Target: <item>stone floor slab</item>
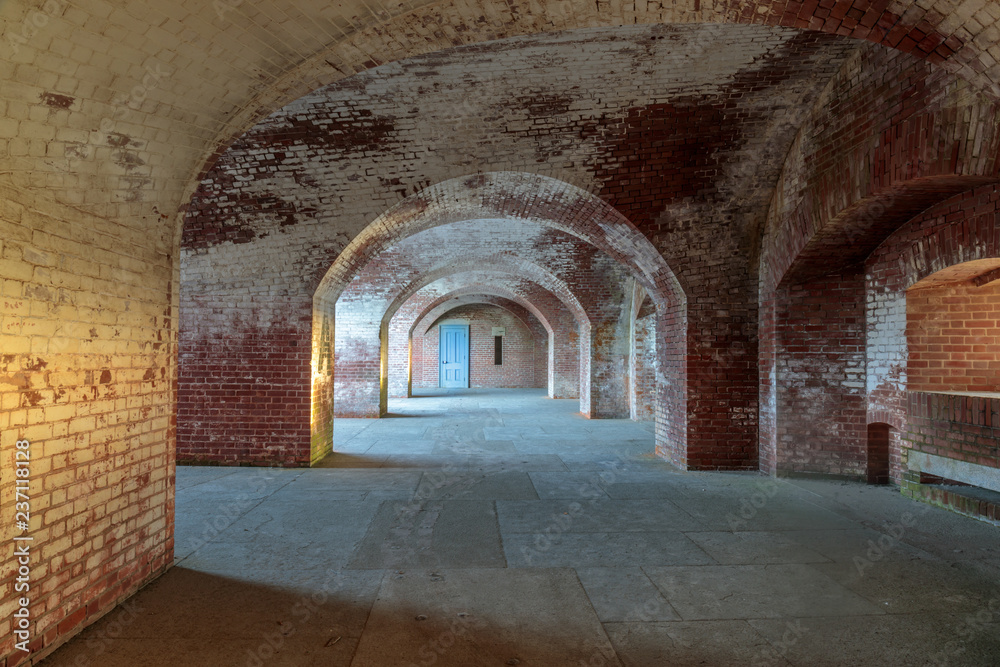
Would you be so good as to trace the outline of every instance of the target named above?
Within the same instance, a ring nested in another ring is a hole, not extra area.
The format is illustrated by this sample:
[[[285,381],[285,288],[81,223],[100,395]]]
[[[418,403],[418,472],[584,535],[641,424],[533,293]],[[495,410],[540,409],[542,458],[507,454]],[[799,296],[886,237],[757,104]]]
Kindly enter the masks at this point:
[[[842,585],[857,593],[887,613],[972,613],[987,606],[992,598],[1000,599],[1000,580],[994,580],[993,586],[985,585],[981,576],[966,569],[943,567],[939,559],[926,560],[886,561],[879,558],[877,554],[871,554],[875,560],[864,558],[851,562],[816,564],[814,567]]]
[[[558,499],[534,501],[502,501],[497,504],[504,533],[534,533],[548,530],[553,525],[565,526],[561,532],[644,532],[697,530],[701,528],[701,523],[668,501],[660,500],[605,500],[601,490],[590,488],[585,497],[577,499]]]
[[[308,493],[317,491],[336,492],[367,492],[376,490],[380,492],[399,489],[406,493],[412,494],[421,476],[421,472],[417,471],[362,468],[364,469],[333,469],[311,470],[308,474],[302,475],[275,493],[274,500],[281,500],[283,495],[299,491]]]
[[[859,526],[854,528],[826,530],[791,530],[782,532],[787,538],[836,562],[853,562],[858,558],[868,558],[870,552],[887,561],[897,561],[934,558],[932,554],[894,539],[890,542],[885,541],[891,536],[873,529]]]
[[[521,472],[508,472],[486,473],[456,470],[424,473],[416,491],[418,498],[427,500],[434,499],[537,500],[538,496],[527,473]]]
[[[684,620],[734,619],[815,616],[819,617],[879,614],[883,612],[870,602],[808,565],[751,565],[688,567],[644,567],[644,571]]]
[[[556,499],[582,500],[586,501],[596,497],[608,499],[599,473],[591,472],[532,472],[530,477],[539,498],[547,500]]]
[[[432,501],[407,503],[392,501],[383,502],[348,565],[354,569],[376,569],[416,567],[489,567],[502,568],[506,566],[495,507],[492,502],[475,500],[436,500]]]
[[[698,621],[666,623],[606,623],[605,627],[618,655],[626,667],[649,667],[661,665],[675,667],[744,667],[754,665],[764,665],[776,667],[787,666],[791,664],[779,654],[771,644],[744,621]]]
[[[882,667],[886,665],[949,665],[967,667],[994,667],[1000,663],[1000,623],[970,624],[963,615],[907,615],[861,616],[838,618],[812,618],[747,621],[755,630],[782,650],[783,655],[796,667],[840,667],[844,665],[863,667]]]
[[[778,532],[687,532],[686,536],[697,544],[718,563],[727,565],[744,564],[800,563],[827,563],[831,560]]]
[[[661,565],[706,565],[716,563],[681,532],[630,532],[608,533],[597,532],[560,534],[543,532],[532,534],[518,533],[504,534],[504,549],[510,567],[635,567],[652,564]]]
[[[548,667],[577,667],[581,664],[621,665],[576,576],[572,569],[538,569],[526,570],[490,569],[486,570],[444,570],[433,573],[411,572],[385,578],[351,667],[409,667],[414,664],[466,667],[478,665],[510,665]]]
[[[636,622],[677,621],[681,618],[639,567],[583,568],[578,567],[576,571],[595,610],[603,623],[614,622]]]

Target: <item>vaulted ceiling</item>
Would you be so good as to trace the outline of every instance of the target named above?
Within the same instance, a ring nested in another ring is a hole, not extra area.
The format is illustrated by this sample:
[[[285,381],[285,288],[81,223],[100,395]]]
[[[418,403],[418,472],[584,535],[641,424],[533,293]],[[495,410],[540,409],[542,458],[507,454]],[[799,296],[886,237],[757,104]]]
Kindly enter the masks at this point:
[[[147,233],[162,235],[165,250],[171,247],[176,211],[186,202],[213,155],[274,110],[318,88],[382,64],[463,45],[560,30],[640,24],[748,23],[810,29],[882,43],[940,64],[995,97],[1000,89],[1000,35],[995,26],[1000,7],[985,0],[881,0],[869,3],[835,0],[818,7],[795,0],[682,0],[673,3],[589,2],[386,2],[376,6],[360,2],[202,0],[162,3],[140,0],[126,1],[8,0],[0,5],[3,27],[0,107],[0,182],[19,189],[21,201],[40,195],[102,216],[123,219],[141,216]],[[622,79],[642,78],[641,72],[619,71]],[[169,227],[163,227],[161,215],[172,219]],[[683,67],[696,73],[698,62]]]

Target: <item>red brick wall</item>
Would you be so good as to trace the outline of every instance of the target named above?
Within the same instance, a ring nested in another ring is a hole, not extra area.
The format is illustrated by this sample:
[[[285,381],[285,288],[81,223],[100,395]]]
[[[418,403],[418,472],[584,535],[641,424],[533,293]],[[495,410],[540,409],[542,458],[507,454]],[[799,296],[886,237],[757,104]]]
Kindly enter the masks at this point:
[[[867,45],[847,60],[824,92],[823,103],[803,126],[788,155],[768,210],[760,262],[760,349],[758,373],[761,411],[759,437],[761,470],[779,472],[795,461],[789,470],[859,475],[865,471],[865,420],[858,424],[859,377],[861,401],[885,382],[890,388],[902,383],[897,348],[906,341],[901,329],[885,330],[873,340],[871,327],[859,343],[868,353],[859,361],[858,312],[850,313],[851,323],[824,321],[819,328],[824,345],[786,345],[781,339],[804,315],[788,296],[806,286],[822,291],[825,282],[841,283],[843,266],[859,266],[893,232],[923,210],[959,192],[996,179],[999,134],[993,121],[998,110],[991,98],[961,93],[964,86],[942,71],[902,53]],[[807,421],[786,408],[808,377],[788,372],[809,367],[821,368],[829,358],[832,372],[815,378],[816,406],[832,402],[821,416],[818,407],[807,413],[831,427],[822,449],[795,435],[813,432]],[[862,291],[853,278],[848,300],[860,309],[890,301],[896,288],[872,279]],[[869,405],[867,423],[890,423],[894,479],[899,480],[899,436],[903,418],[892,420]],[[897,323],[905,319],[905,307],[880,308],[878,316]],[[836,289],[829,303],[813,310],[843,311]],[[834,381],[838,368],[845,381]]]
[[[908,393],[906,433],[904,439],[906,447],[918,451],[951,459],[955,459],[996,469],[1000,466],[1000,399],[993,398],[914,392]]]
[[[910,297],[924,290],[908,290],[917,283],[942,272],[975,262],[984,263],[981,272],[988,272],[1000,255],[1000,194],[994,186],[985,186],[954,197],[929,209],[899,229],[878,248],[866,262],[867,396],[868,422],[887,423],[893,427],[890,436],[891,474],[896,483],[901,482],[906,444],[902,440],[908,429],[910,403],[907,394],[909,380],[907,334],[907,314]],[[918,365],[917,376],[924,371]],[[945,430],[962,429],[960,425]]]
[[[310,462],[310,403],[313,389],[311,373],[313,330],[311,307],[297,318],[266,322],[259,321],[253,308],[243,311],[237,306],[219,309],[192,307],[188,299],[194,295],[185,295],[182,299],[179,348],[177,456],[180,462],[210,461],[229,464],[277,462],[287,466],[306,465]]]
[[[909,354],[907,366],[907,390],[912,391],[1000,391],[1000,282],[984,286],[968,285],[943,286],[909,290],[906,297],[907,317],[906,337]]]
[[[538,375],[538,346],[534,337],[526,325],[507,310],[494,306],[468,305],[448,311],[446,319],[468,320],[470,331],[470,387],[475,388],[545,388],[546,373],[542,365],[542,374]],[[438,368],[439,328],[433,325],[425,335],[417,337],[422,350],[419,371],[419,384],[414,373],[414,387],[438,387]],[[492,327],[505,327],[506,331],[503,342],[503,364],[499,366],[494,365],[494,340],[492,334]]]
[[[634,325],[634,343],[630,376],[633,390],[633,402],[631,408],[631,419],[639,421],[651,421],[655,419],[655,413],[657,389],[656,382],[656,333],[655,328],[656,322],[655,313],[649,313],[636,319]]]
[[[631,334],[629,364],[630,418],[639,421],[651,421],[655,419],[657,399],[656,368],[657,364],[656,343],[656,311],[655,306],[641,286],[633,282],[631,292]]]
[[[862,268],[858,267],[781,289],[777,306],[778,320],[776,335],[777,376],[781,389],[777,398],[777,443],[776,470],[778,474],[817,473],[859,477],[865,474],[867,439],[865,401],[864,274]]]
[[[0,186],[0,452],[3,551],[0,572],[0,665],[37,664],[56,644],[94,622],[172,565],[174,548],[177,256],[165,253],[143,218],[118,221],[41,199],[27,205],[26,190]],[[26,628],[15,615],[21,598],[27,598]],[[14,555],[15,546],[29,548],[27,563]],[[26,641],[30,654],[15,648],[15,641]],[[29,574],[18,582],[22,564]],[[26,530],[15,523],[26,519]],[[15,630],[28,633],[15,638]]]
[[[377,319],[377,313],[373,313],[375,321],[359,322],[347,317],[338,317],[335,347],[334,400],[335,416],[350,418],[377,418],[386,412],[386,403],[381,397],[382,373],[382,352],[383,342],[388,342]]]

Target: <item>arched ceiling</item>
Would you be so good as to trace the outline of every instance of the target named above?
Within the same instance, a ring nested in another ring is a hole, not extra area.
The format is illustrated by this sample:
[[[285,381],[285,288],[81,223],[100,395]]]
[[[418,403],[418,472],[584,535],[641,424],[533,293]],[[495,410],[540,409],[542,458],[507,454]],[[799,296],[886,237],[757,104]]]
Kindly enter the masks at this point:
[[[394,321],[400,318],[413,318],[414,323],[425,313],[456,297],[470,296],[499,296],[515,302],[526,308],[550,331],[561,321],[567,326],[577,326],[589,327],[589,322],[580,304],[572,295],[568,298],[531,279],[512,274],[504,270],[493,269],[484,271],[468,270],[455,272],[423,281],[413,286],[395,302],[387,313],[384,322]]]
[[[392,311],[423,285],[441,276],[464,272],[497,270],[493,285],[504,286],[516,282],[515,270],[553,292],[581,301],[591,316],[622,279],[627,269],[593,246],[578,238],[534,222],[522,220],[470,220],[441,225],[414,234],[385,249],[364,267],[341,294],[336,306],[337,320],[391,318]]]
[[[428,273],[405,287],[388,307],[381,322],[387,326],[392,318],[405,303],[419,294],[432,297],[477,285],[486,286],[496,284],[513,293],[523,295],[540,291],[552,296],[571,312],[581,326],[589,326],[591,312],[565,283],[542,267],[523,260],[501,263],[482,269],[480,261],[473,260],[466,262],[457,262]],[[532,303],[537,300],[528,298]]]
[[[206,163],[232,139],[277,108],[317,88],[380,64],[457,46],[522,35],[588,27],[672,23],[749,23],[817,30],[882,43],[938,63],[996,97],[1000,84],[998,5],[982,0],[885,0],[869,3],[835,0],[813,7],[796,0],[680,0],[671,3],[593,2],[513,2],[462,0],[455,2],[390,1],[374,6],[354,0],[334,4],[312,0],[247,2],[243,0],[118,1],[10,0],[0,5],[3,38],[0,42],[3,120],[0,124],[0,185],[13,186],[22,201],[37,195],[108,217],[141,217],[152,233],[186,201]]]
[[[350,210],[341,210],[334,225],[308,220],[300,223],[292,214],[289,226],[301,238],[313,234],[301,261],[317,267],[306,272],[306,284],[315,291],[313,300],[328,304],[336,300],[347,285],[374,257],[406,238],[441,225],[476,220],[502,226],[511,220],[526,221],[566,233],[590,244],[629,268],[656,300],[681,305],[686,299],[674,275],[657,249],[622,214],[594,195],[561,180],[529,172],[505,171],[462,176],[434,184],[402,200],[372,220],[364,213],[349,223]],[[210,211],[190,217],[186,230],[196,227],[217,237],[218,223],[232,220],[243,221],[237,210]],[[228,245],[200,246],[195,240],[184,245],[188,257],[198,257],[206,251],[240,255],[240,261],[246,261],[248,251]],[[268,253],[273,243],[250,244],[249,252]],[[286,252],[290,244],[278,241],[277,247]],[[312,283],[311,273],[324,272]],[[330,231],[345,227],[346,231],[331,235]],[[345,247],[340,236],[350,239]],[[366,197],[362,206],[371,206]],[[333,263],[322,262],[328,256]]]
[[[544,323],[540,320],[528,309],[516,301],[496,296],[479,295],[452,298],[432,310],[425,311],[414,324],[411,333],[426,335],[434,325],[443,320],[453,316],[455,312],[463,309],[467,306],[483,305],[496,307],[507,311],[519,321],[530,331],[545,331]]]
[[[373,221],[378,229],[396,222],[393,207],[409,200],[430,210],[428,187],[483,171],[526,172],[566,182],[599,199],[651,237],[662,217],[690,216],[692,207],[703,207],[731,220],[745,248],[752,243],[790,144],[823,87],[861,42],[784,28],[731,25],[663,25],[584,29],[509,39],[476,47],[459,47],[378,67],[308,94],[268,117],[235,142],[207,175],[194,199],[185,229],[184,246],[195,250],[225,242],[252,242],[301,224],[334,225],[352,239]]]
[[[991,258],[992,259],[973,260],[951,266],[933,273],[921,279],[907,289],[916,290],[930,288],[938,288],[943,286],[966,285],[984,286],[992,283],[1000,278],[1000,260]]]

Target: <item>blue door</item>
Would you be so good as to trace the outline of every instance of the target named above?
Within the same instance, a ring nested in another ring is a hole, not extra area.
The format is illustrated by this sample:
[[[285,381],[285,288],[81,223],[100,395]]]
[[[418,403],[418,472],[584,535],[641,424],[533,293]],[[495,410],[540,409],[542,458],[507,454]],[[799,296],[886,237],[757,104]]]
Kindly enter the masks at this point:
[[[440,325],[439,365],[439,387],[458,387],[467,388],[469,384],[469,325]]]

